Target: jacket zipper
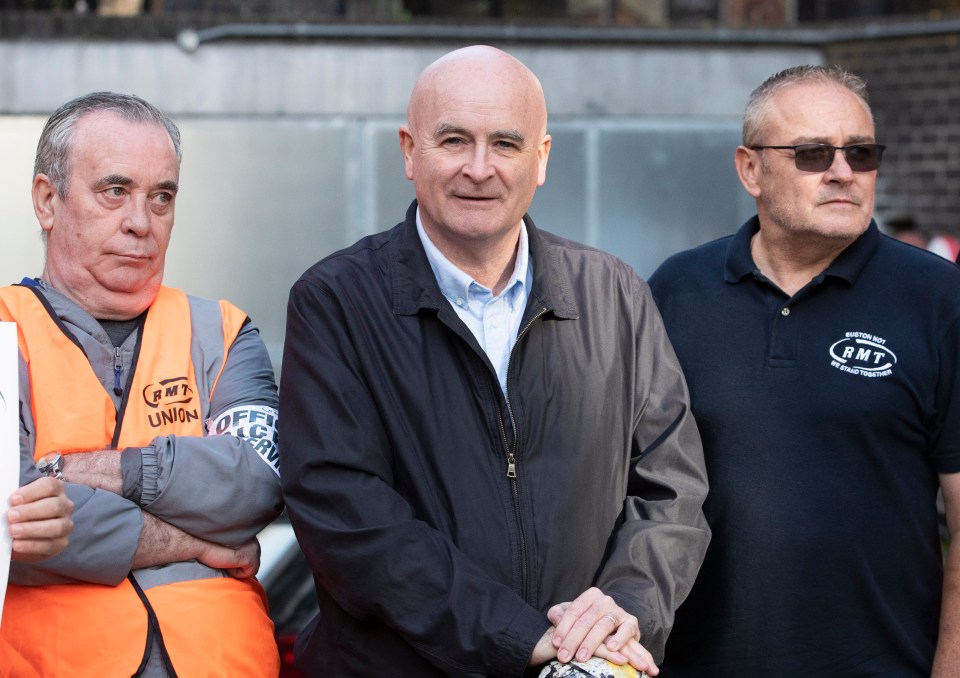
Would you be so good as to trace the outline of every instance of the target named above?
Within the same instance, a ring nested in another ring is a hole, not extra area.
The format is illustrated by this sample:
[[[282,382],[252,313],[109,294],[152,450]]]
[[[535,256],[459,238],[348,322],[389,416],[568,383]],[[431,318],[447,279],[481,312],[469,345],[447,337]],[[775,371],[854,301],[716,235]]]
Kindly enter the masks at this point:
[[[505,392],[505,399],[513,436],[513,448],[511,449],[507,442],[502,417],[498,417],[500,432],[506,455],[507,465],[507,478],[510,479],[514,503],[515,517],[517,522],[521,554],[521,564],[522,594],[525,599],[527,595],[527,581],[528,577],[526,545],[520,503],[520,499],[516,468],[517,459],[516,455],[518,442],[517,427],[510,402],[509,395]],[[514,353],[521,339],[533,324],[537,320],[547,311],[547,307],[541,307],[534,317],[521,329],[508,359],[507,368],[508,376]]]
[[[122,390],[121,402],[117,411],[115,427],[110,449],[117,449],[120,437],[125,412],[128,401],[133,380],[136,371],[143,339],[146,315],[144,313],[137,328],[137,336],[130,367],[127,373],[125,386]],[[116,383],[121,383],[122,373],[122,362],[119,348],[115,346],[115,377]]]
[[[114,360],[114,372],[115,380],[114,393],[118,396],[122,395],[123,391],[122,384],[122,373],[123,369],[121,355],[121,351],[119,347],[115,347]]]

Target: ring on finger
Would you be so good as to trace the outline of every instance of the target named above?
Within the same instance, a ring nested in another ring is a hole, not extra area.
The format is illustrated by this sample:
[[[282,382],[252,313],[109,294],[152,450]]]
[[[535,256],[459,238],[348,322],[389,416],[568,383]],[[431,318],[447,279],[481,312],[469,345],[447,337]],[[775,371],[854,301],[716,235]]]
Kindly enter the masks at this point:
[[[613,624],[615,629],[620,626],[620,619],[616,616],[612,614],[606,614],[601,618],[606,618],[610,620]]]

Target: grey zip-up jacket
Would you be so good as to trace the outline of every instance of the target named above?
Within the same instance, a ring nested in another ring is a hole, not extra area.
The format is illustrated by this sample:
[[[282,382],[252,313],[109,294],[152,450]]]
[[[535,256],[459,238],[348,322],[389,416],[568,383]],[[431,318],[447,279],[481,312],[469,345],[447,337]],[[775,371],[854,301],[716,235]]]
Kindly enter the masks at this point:
[[[276,450],[262,456],[255,448],[258,440],[229,434],[198,437],[159,436],[146,448],[129,448],[122,452],[123,496],[67,482],[66,493],[74,503],[73,528],[66,551],[57,556],[35,563],[12,562],[10,582],[25,585],[66,583],[75,580],[116,586],[127,576],[139,540],[143,510],[195,536],[224,545],[239,545],[253,537],[282,511]],[[276,413],[278,402],[274,377],[268,354],[256,328],[248,321],[224,357],[221,316],[218,302],[189,297],[193,333],[191,353],[196,373],[200,411],[208,426],[226,411],[260,405]],[[122,398],[114,389],[118,377],[124,385],[132,367],[138,331],[134,330],[117,352],[100,324],[85,311],[42,281],[38,287],[63,326],[79,341],[96,375],[119,410]],[[40,477],[33,465],[34,448],[29,373],[21,355],[20,364],[20,421],[21,485]],[[143,588],[177,581],[226,575],[194,561],[140,571],[136,574]],[[212,399],[208,396],[221,365],[223,369]]]
[[[505,398],[489,360],[439,289],[416,232],[414,202],[404,223],[324,259],[304,274],[290,292],[281,392],[284,458],[280,473],[290,517],[316,578],[321,612],[298,642],[299,663],[310,675],[431,676],[522,676],[535,644],[549,626],[545,610],[596,585],[641,620],[642,642],[659,659],[676,609],[691,587],[710,538],[701,508],[707,489],[699,435],[690,412],[686,385],[646,284],[616,257],[537,230],[526,217],[534,277],[519,336],[510,357]]]

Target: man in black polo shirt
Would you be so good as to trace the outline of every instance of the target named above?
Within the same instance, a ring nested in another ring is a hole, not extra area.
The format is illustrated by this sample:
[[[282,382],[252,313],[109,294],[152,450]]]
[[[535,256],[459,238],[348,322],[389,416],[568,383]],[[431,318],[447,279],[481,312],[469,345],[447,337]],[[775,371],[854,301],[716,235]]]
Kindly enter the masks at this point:
[[[937,486],[943,488],[948,524],[956,538],[960,523],[960,269],[939,257],[881,235],[872,219],[876,176],[882,155],[862,79],[835,69],[803,66],[775,74],[750,95],[735,161],[742,184],[756,200],[757,214],[733,235],[670,258],[649,280],[689,384],[692,410],[701,429],[711,488],[704,508],[715,536],[689,600],[679,609],[663,667],[666,678],[817,676],[960,676],[960,547],[949,550],[944,579],[936,503]]]

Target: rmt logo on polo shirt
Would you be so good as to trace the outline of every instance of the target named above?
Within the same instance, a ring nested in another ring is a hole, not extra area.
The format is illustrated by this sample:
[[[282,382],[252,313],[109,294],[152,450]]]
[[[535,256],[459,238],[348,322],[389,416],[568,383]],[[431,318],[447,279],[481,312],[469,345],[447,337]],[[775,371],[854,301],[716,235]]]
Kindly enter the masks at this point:
[[[158,428],[164,425],[179,422],[187,422],[200,418],[195,406],[190,405],[194,395],[193,390],[189,385],[187,376],[162,380],[156,383],[148,384],[143,390],[143,397],[147,406],[158,411],[148,414],[148,421],[151,427]]]
[[[886,345],[886,340],[878,336],[863,332],[846,332],[844,338],[831,345],[829,351],[831,358],[831,366],[850,374],[868,377],[882,377],[889,376],[893,371],[893,367],[897,362],[897,358],[893,351]]]

